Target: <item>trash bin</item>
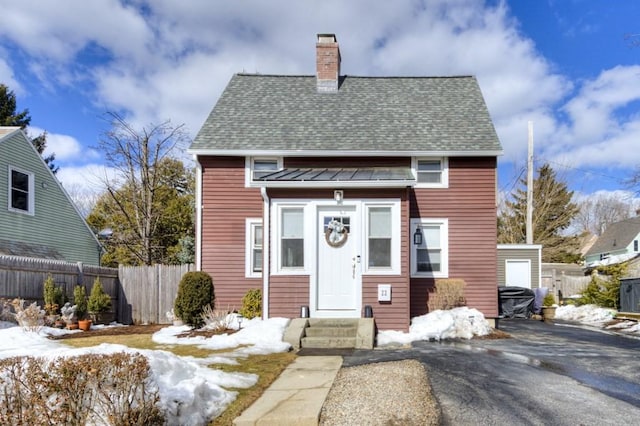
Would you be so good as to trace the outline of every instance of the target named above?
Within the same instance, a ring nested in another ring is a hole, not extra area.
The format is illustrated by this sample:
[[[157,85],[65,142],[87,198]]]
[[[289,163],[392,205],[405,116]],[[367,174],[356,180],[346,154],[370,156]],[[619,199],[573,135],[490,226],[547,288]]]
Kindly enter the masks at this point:
[[[534,312],[534,308],[535,294],[533,290],[528,288],[520,287],[504,286],[506,287],[498,287],[498,294],[499,314],[500,318],[529,318]]]

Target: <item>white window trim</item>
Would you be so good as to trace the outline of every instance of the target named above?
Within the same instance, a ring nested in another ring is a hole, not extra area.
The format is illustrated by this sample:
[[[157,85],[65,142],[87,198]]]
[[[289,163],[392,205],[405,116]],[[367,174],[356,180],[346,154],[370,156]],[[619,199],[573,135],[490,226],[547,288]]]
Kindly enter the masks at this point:
[[[245,187],[257,187],[258,185],[254,184],[253,176],[254,164],[254,160],[277,160],[277,169],[280,170],[283,168],[283,157],[279,157],[275,156],[272,157],[268,156],[258,156],[254,157],[248,156],[245,159]]]
[[[448,278],[449,272],[449,256],[448,219],[440,218],[412,218],[410,221],[410,235],[411,257],[410,261],[411,273],[411,278]],[[417,263],[416,246],[413,241],[413,236],[417,227],[420,226],[426,226],[429,225],[439,225],[441,230],[441,260],[442,270],[438,272],[417,272]]]
[[[449,181],[448,176],[449,174],[448,157],[412,157],[412,171],[416,179],[416,183],[415,188],[449,188]],[[423,183],[417,182],[418,178],[418,160],[439,160],[442,165],[441,183]]]
[[[400,259],[401,229],[400,200],[394,200],[392,201],[374,201],[368,202],[366,200],[363,204],[363,231],[362,240],[364,245],[362,266],[363,270],[363,275],[401,275],[401,270]],[[369,246],[368,242],[370,225],[369,220],[369,209],[378,207],[391,207],[391,267],[369,267]]]
[[[309,217],[308,212],[309,203],[305,202],[278,202],[274,201],[273,205],[272,224],[271,258],[272,262],[271,267],[272,275],[307,275],[309,266],[310,243],[313,227],[307,226],[307,222]],[[282,227],[281,219],[282,217],[282,210],[288,209],[302,209],[303,213],[303,239],[304,255],[302,267],[282,267],[281,233]]]
[[[254,260],[253,255],[255,226],[262,226],[262,218],[246,218],[245,241],[245,277],[250,278],[262,278],[262,272],[256,272],[253,270],[254,266]],[[265,242],[264,241],[264,228],[263,231],[263,241],[262,248],[264,257]],[[264,264],[263,269],[264,271]]]
[[[35,214],[35,188],[34,181],[35,181],[33,173],[20,168],[9,165],[8,168],[7,182],[8,196],[7,205],[9,211],[32,216]],[[11,177],[12,171],[16,171],[28,176],[28,203],[29,209],[25,211],[20,209],[13,208],[11,204],[12,200],[12,182]]]

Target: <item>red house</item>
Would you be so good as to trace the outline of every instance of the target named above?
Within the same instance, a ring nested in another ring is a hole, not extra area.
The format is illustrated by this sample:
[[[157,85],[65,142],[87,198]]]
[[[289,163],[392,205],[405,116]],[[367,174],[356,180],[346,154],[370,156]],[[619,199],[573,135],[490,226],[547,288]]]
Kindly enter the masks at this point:
[[[299,317],[302,311],[319,318],[373,316],[379,329],[407,330],[412,317],[426,313],[428,293],[438,278],[460,278],[465,280],[467,305],[479,309],[488,318],[497,317],[496,166],[502,149],[475,77],[356,77],[340,75],[340,50],[334,34],[318,35],[316,47],[317,73],[313,76],[235,74],[189,148],[197,163],[197,268],[213,276],[217,306],[239,308],[244,294],[255,287],[263,290],[263,317]]]

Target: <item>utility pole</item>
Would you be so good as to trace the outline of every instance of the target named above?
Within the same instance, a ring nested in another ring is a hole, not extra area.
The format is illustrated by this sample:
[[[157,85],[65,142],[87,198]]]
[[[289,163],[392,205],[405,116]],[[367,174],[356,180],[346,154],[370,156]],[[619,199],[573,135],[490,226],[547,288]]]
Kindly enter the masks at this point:
[[[533,244],[533,227],[532,223],[533,213],[533,121],[528,121],[528,147],[527,170],[527,193],[526,222],[526,244]]]

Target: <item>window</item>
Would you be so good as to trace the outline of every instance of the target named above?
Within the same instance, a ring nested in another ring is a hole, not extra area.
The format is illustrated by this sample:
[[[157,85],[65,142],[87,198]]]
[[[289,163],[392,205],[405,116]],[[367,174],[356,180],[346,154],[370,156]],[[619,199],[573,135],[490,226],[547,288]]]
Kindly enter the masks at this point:
[[[387,202],[364,202],[364,256],[363,261],[364,269],[363,273],[373,275],[395,275],[401,273],[400,264],[400,238],[401,232],[400,201],[395,200]]]
[[[282,208],[280,219],[280,266],[282,269],[293,268],[304,268],[304,210],[301,208]]]
[[[413,166],[417,181],[417,187],[448,187],[448,160],[445,158],[415,158]]]
[[[260,278],[262,275],[263,249],[263,228],[261,219],[246,219],[246,277],[253,278]]]
[[[633,244],[634,250],[633,248],[634,252],[638,252],[638,240],[634,240],[634,246]]]
[[[257,179],[280,169],[280,161],[276,158],[257,158],[253,160],[252,168],[253,174],[253,179]]]
[[[448,276],[448,219],[411,219],[411,237],[412,251],[411,266],[412,276],[419,277],[433,277],[444,278]],[[422,237],[415,238],[416,234]],[[418,240],[422,240],[417,245]]]
[[[391,207],[372,207],[368,209],[368,221],[369,225],[368,236],[368,268],[385,267],[391,267],[392,234],[391,231]]]
[[[27,173],[11,167],[9,167],[9,210],[24,213],[33,214],[34,210],[34,181],[33,174]]]

